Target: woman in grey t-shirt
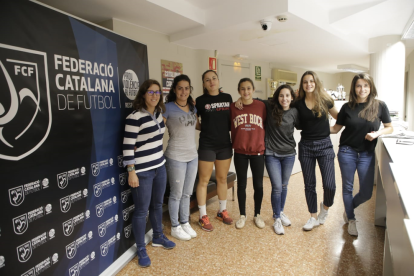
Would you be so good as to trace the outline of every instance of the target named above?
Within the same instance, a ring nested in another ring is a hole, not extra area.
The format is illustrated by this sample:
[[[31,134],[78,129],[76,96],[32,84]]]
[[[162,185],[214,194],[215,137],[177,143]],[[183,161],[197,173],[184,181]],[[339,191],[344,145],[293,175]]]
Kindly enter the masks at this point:
[[[169,139],[167,148],[164,154],[166,158],[166,165],[170,188],[170,194],[168,204],[171,222],[172,226],[171,231],[171,235],[180,240],[189,240],[197,236],[196,232],[192,228],[189,223],[189,212],[190,198],[192,194],[198,167],[198,157],[195,140],[195,128],[197,120],[197,111],[194,105],[194,101],[190,94],[192,90],[191,81],[187,75],[180,75],[175,78],[171,88],[166,98],[166,111],[163,115],[169,134]]]

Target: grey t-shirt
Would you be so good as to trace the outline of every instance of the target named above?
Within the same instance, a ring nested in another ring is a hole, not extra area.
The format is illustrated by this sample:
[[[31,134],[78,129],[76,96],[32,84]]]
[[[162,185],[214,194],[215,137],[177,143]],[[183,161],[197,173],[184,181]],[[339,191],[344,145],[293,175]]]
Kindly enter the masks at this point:
[[[296,154],[295,147],[296,147],[296,143],[293,135],[294,131],[294,127],[300,128],[299,123],[299,115],[297,109],[293,107],[283,113],[282,122],[280,126],[276,126],[275,120],[272,115],[272,111],[271,106],[268,100],[262,102],[264,102],[266,106],[267,116],[266,123],[265,142],[266,148],[274,152],[279,155],[287,155]]]
[[[197,111],[195,107],[193,112],[190,111],[187,113],[182,110],[173,102],[170,102],[165,105],[166,109],[165,113],[163,113],[163,117],[167,119],[166,125],[168,129],[169,137],[168,145],[166,150],[164,154],[169,158],[181,162],[188,162],[194,159],[198,156],[196,148],[195,135],[195,128],[197,117]]]

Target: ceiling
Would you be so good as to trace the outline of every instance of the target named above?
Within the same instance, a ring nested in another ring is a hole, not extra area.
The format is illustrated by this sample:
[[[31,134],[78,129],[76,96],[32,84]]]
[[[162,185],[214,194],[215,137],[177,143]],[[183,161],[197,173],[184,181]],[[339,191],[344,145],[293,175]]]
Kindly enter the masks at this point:
[[[331,73],[338,72],[337,65],[344,64],[353,64],[369,68],[369,57],[368,42],[370,38],[387,35],[402,35],[403,31],[414,12],[414,0],[408,0],[240,0],[74,0],[39,0],[46,4],[92,22],[97,23],[113,18],[128,22],[169,36],[169,42],[196,49],[218,50],[218,56],[233,56],[239,54],[248,56],[248,60],[269,62]],[[273,22],[270,31],[263,31],[259,22],[262,18]],[[407,56],[414,48],[414,41],[406,41]],[[278,15],[285,15],[288,20],[282,23],[277,20]]]

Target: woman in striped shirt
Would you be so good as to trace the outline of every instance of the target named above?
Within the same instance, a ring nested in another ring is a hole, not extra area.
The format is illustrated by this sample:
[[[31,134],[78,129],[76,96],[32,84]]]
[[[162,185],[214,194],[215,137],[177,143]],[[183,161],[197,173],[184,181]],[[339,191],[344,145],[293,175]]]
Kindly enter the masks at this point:
[[[148,267],[151,263],[146,251],[145,241],[146,216],[149,209],[149,217],[153,230],[153,238],[152,245],[156,247],[163,247],[167,249],[171,249],[175,247],[175,243],[167,239],[162,231],[162,208],[163,198],[166,186],[166,178],[165,159],[163,153],[163,137],[165,130],[165,126],[161,112],[165,110],[164,104],[162,102],[160,85],[158,81],[149,79],[145,81],[140,87],[133,104],[134,111],[127,117],[123,145],[123,160],[129,174],[128,178],[128,182],[131,187],[132,194],[135,205],[135,210],[132,219],[132,225],[137,247],[138,264],[142,267]]]

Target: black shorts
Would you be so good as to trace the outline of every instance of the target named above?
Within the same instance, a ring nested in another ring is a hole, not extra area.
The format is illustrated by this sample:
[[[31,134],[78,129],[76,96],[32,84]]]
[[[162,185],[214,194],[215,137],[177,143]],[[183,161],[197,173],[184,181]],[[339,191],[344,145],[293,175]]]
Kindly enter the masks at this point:
[[[230,147],[226,148],[225,148],[217,150],[198,150],[198,160],[201,161],[213,162],[217,160],[226,160],[231,158],[233,154],[232,148]]]

